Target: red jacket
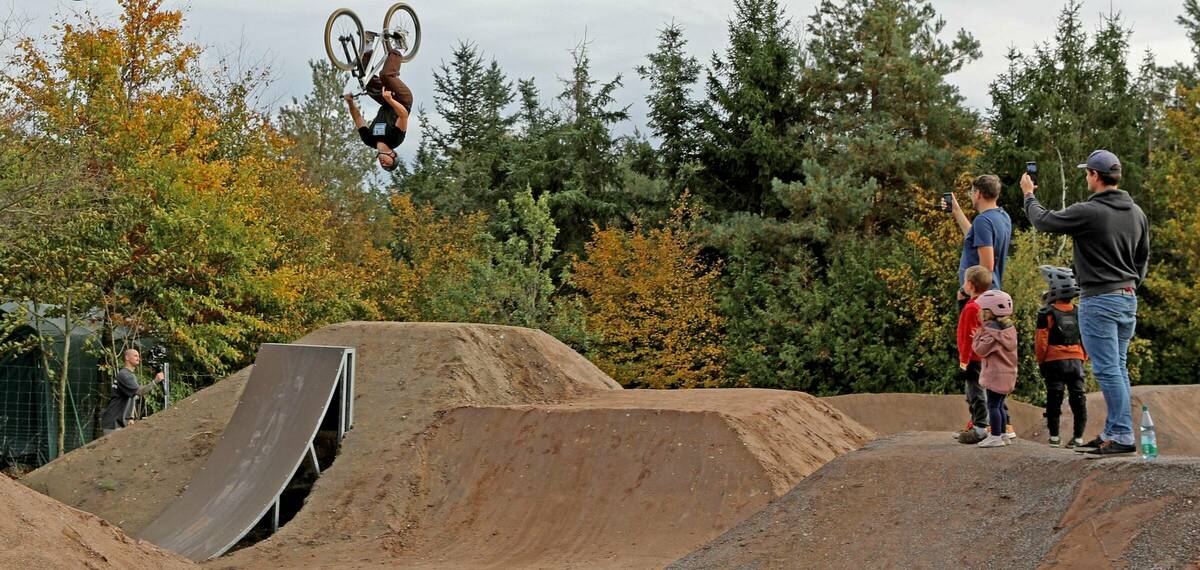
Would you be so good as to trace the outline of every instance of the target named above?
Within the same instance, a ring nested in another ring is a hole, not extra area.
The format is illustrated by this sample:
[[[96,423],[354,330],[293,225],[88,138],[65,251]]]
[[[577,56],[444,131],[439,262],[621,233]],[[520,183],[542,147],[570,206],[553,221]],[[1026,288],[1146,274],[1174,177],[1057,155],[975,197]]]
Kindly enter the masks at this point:
[[[960,366],[965,366],[971,362],[979,362],[983,359],[974,352],[972,345],[973,338],[980,325],[979,316],[980,308],[973,298],[964,307],[960,315],[957,327],[957,344]]]

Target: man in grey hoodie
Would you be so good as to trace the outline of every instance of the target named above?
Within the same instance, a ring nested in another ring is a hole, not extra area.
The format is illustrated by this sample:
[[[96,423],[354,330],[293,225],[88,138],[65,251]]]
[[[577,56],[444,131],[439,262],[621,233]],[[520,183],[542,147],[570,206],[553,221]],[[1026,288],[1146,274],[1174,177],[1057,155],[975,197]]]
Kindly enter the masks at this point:
[[[1146,217],[1127,192],[1117,187],[1121,177],[1121,165],[1114,153],[1097,149],[1080,168],[1085,169],[1088,188],[1094,193],[1089,199],[1058,212],[1050,212],[1040,204],[1034,194],[1036,187],[1027,173],[1021,180],[1025,211],[1033,226],[1039,231],[1070,235],[1074,243],[1074,270],[1082,292],[1078,312],[1080,331],[1084,347],[1093,362],[1093,371],[1103,393],[1107,410],[1104,433],[1076,450],[1097,455],[1110,455],[1136,452],[1130,398],[1130,383],[1127,362],[1128,347],[1135,331],[1138,305],[1136,291],[1146,277],[1149,257],[1149,225]]]

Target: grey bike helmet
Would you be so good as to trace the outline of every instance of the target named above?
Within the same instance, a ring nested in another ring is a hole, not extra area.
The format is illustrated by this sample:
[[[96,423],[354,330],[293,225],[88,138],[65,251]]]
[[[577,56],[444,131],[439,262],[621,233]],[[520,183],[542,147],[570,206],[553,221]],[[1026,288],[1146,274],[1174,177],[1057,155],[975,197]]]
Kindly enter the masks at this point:
[[[1047,302],[1070,300],[1080,295],[1080,289],[1076,281],[1073,270],[1069,268],[1044,265],[1039,267],[1042,277],[1047,281],[1048,289],[1043,295],[1043,299]]]

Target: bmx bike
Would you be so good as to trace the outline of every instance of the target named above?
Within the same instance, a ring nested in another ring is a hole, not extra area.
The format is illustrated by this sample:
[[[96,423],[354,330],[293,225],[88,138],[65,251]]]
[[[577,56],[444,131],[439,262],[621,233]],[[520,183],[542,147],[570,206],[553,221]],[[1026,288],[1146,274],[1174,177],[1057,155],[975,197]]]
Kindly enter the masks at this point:
[[[409,4],[401,2],[392,5],[387,11],[383,20],[382,33],[365,31],[358,15],[348,8],[337,9],[330,15],[326,23],[324,40],[327,56],[335,68],[350,72],[362,89],[355,97],[365,94],[367,81],[381,70],[388,52],[394,51],[401,54],[401,61],[406,63],[415,58],[421,44],[421,32],[420,23],[415,11]],[[363,54],[371,54],[367,59]]]

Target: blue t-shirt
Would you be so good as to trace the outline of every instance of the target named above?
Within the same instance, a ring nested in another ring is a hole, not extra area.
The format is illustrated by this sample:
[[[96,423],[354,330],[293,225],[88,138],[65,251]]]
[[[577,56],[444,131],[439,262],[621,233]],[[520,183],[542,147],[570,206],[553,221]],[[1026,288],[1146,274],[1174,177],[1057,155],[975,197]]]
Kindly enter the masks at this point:
[[[990,246],[994,248],[994,258],[993,289],[1000,289],[1005,263],[1011,242],[1012,230],[1011,219],[1005,210],[998,207],[983,212],[977,216],[964,239],[959,269],[960,288],[965,283],[965,273],[968,268],[981,264],[977,248]]]

